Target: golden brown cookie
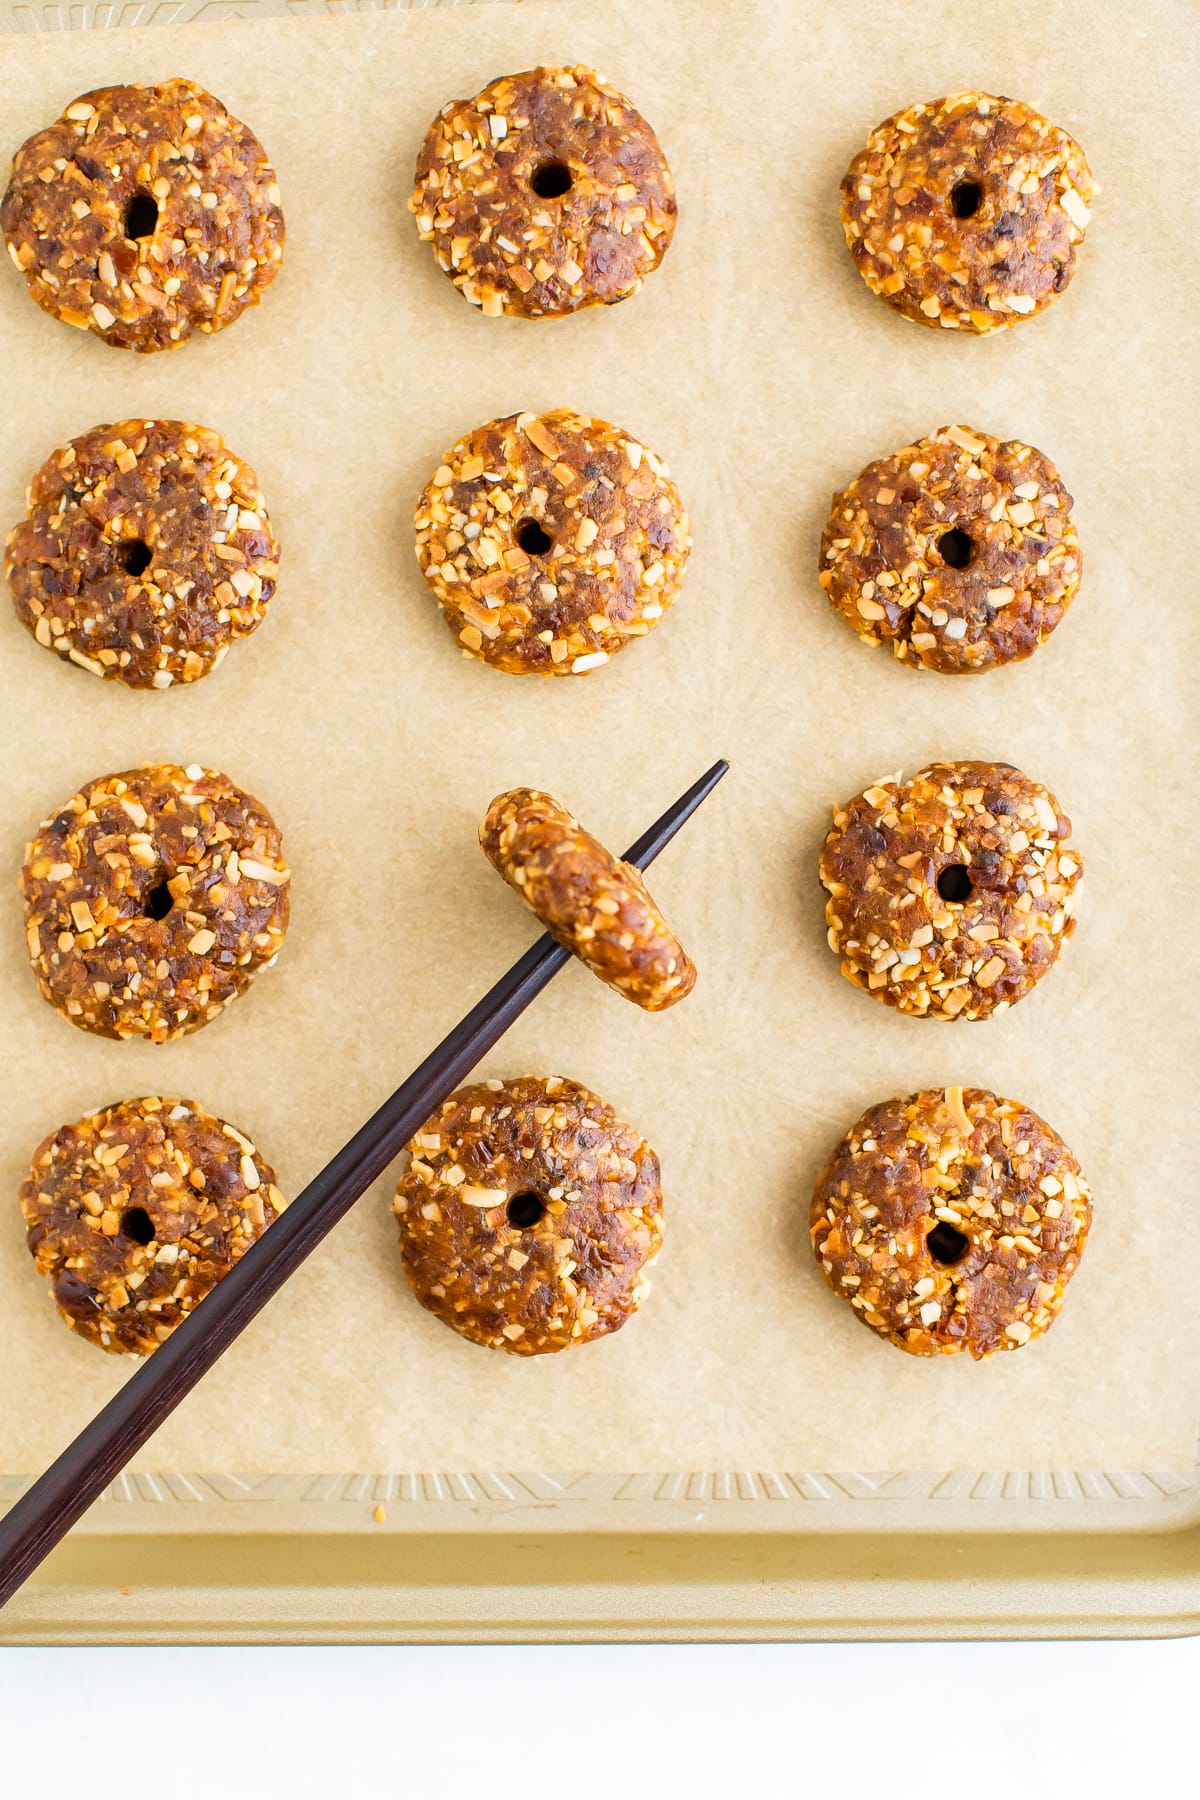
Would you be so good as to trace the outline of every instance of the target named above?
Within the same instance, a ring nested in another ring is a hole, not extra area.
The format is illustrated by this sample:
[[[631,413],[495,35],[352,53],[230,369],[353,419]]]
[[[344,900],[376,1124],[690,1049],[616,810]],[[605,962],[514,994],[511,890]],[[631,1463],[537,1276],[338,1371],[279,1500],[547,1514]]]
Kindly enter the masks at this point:
[[[32,478],[27,515],[8,535],[5,563],[17,615],[39,643],[93,674],[139,688],[159,689],[199,679],[218,666],[233,643],[257,629],[275,590],[279,553],[256,476],[211,430],[172,420],[129,420],[93,429],[53,453]]]
[[[275,174],[258,139],[215,98],[190,80],[173,79],[156,85],[136,84],[93,90],[73,102],[57,122],[32,136],[16,154],[0,214],[10,256],[41,308],[75,327],[89,329],[114,346],[149,352],[175,347],[192,333],[222,330],[258,299],[276,274],[284,251],[284,224]]]
[[[1026,995],[1050,968],[1076,925],[1074,909],[1084,858],[1068,841],[1072,825],[1048,790],[1005,763],[932,763],[907,782],[885,778],[834,811],[834,824],[823,846],[819,876],[829,896],[826,906],[827,936],[847,979],[901,1012],[939,1019],[977,1019],[1002,1012]]]
[[[1018,1348],[1045,1333],[1061,1309],[1066,1288],[1083,1252],[1091,1221],[1090,1193],[1075,1155],[1034,1111],[981,1088],[930,1089],[871,1107],[843,1138],[816,1184],[810,1219],[813,1250],[830,1287],[851,1305],[862,1322],[911,1355],[930,1356],[968,1350],[975,1359]]]
[[[157,1044],[183,1035],[215,1018],[280,951],[288,923],[290,877],[276,825],[263,805],[219,772],[157,764],[96,779],[44,821],[26,853],[22,877],[27,947],[42,996],[75,1025],[107,1038],[147,1038]]]
[[[465,298],[488,315],[549,316],[627,299],[663,258],[674,232],[677,210],[672,176],[655,134],[626,98],[588,68],[538,68],[494,80],[472,99],[447,103],[428,130],[420,152],[410,204],[422,239],[432,243],[436,260]]]
[[[651,898],[640,871],[615,857],[552,796],[522,787],[494,798],[480,827],[480,843],[490,862],[541,920],[555,940],[578,957],[603,981],[646,1011],[663,1011],[692,992],[697,969]]]
[[[678,594],[691,542],[688,518],[665,464],[642,444],[611,424],[561,409],[542,416],[522,412],[475,429],[448,452],[421,495],[415,518],[418,560],[449,627],[466,653],[510,674],[583,675],[605,664],[633,639],[649,634]]]
[[[1082,555],[1072,516],[1072,500],[1052,463],[1041,452],[1015,440],[1001,441],[961,426],[951,426],[868,466],[834,501],[822,540],[820,581],[836,610],[870,645],[889,643],[897,659],[910,667],[953,673],[976,672],[1028,657],[1058,625],[1079,589]]]
[[[48,1278],[62,1318],[73,1331],[109,1352],[143,1355],[155,1350],[286,1207],[274,1171],[244,1134],[188,1101],[147,1097],[109,1106],[49,1135],[35,1152],[20,1194],[29,1247],[39,1273]]]
[[[1020,101],[968,91],[909,107],[878,126],[852,162],[842,182],[841,216],[847,244],[865,283],[904,316],[922,324],[987,334],[1046,309],[1071,281],[1096,192],[1087,159],[1073,138]]]
[[[650,1290],[646,1272],[662,1245],[662,1203],[658,1159],[643,1139],[604,1102],[574,1081],[524,1076],[508,1083],[492,1080],[464,1087],[446,1102],[408,1146],[413,1157],[394,1197],[405,1272],[419,1302],[471,1342],[523,1355],[552,1353],[621,1329]]]

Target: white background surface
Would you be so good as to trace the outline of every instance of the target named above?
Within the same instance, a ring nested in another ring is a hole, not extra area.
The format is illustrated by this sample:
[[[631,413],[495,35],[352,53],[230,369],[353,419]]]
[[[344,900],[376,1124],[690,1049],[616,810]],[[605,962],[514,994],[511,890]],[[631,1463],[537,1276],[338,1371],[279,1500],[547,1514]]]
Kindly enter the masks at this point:
[[[289,1800],[356,1794],[454,1800],[639,1800],[712,1795],[841,1796],[940,1793],[985,1800],[1154,1795],[1195,1792],[1200,1638],[1147,1643],[195,1650],[12,1650],[0,1653],[0,1793],[12,1800],[47,1792],[148,1791],[174,1799]]]

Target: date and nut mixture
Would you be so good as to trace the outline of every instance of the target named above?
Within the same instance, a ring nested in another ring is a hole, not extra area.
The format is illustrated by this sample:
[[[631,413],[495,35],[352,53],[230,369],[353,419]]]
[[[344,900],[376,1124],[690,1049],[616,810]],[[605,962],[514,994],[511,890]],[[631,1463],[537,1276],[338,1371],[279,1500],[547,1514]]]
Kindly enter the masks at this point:
[[[1086,158],[1073,138],[1022,102],[971,90],[906,108],[875,128],[842,180],[841,218],[848,248],[865,283],[899,313],[921,324],[983,334],[1010,326],[1047,308],[1070,283],[1090,217],[1096,187]]]
[[[882,779],[834,811],[834,823],[821,852],[820,879],[828,894],[825,912],[830,947],[842,960],[842,973],[855,985],[903,1013],[939,1019],[979,1019],[1004,1011],[1025,996],[1052,966],[1075,927],[1076,891],[1084,869],[1082,854],[1069,841],[1072,825],[1049,790],[1006,763],[932,763],[908,781]]]
[[[430,1119],[409,1145],[412,1160],[395,1193],[404,1270],[419,1302],[471,1342],[525,1356],[556,1352],[621,1329],[650,1291],[647,1271],[662,1246],[662,1199],[658,1159],[634,1128],[623,1122],[609,1105],[573,1080],[529,1076],[506,1082],[490,1080],[462,1088]]]
[[[18,617],[39,643],[92,674],[138,688],[160,689],[200,679],[218,666],[232,645],[259,627],[276,587],[279,553],[255,473],[211,430],[178,421],[138,419],[96,427],[53,453],[34,475],[28,495],[28,515],[9,532],[4,563]]]
[[[175,347],[195,331],[220,331],[259,299],[280,268],[285,231],[275,173],[257,137],[208,92],[190,81],[175,79],[153,85],[135,84],[96,89],[71,102],[58,122],[36,133],[16,152],[0,215],[10,255],[38,306],[70,325],[91,331],[115,347],[151,352]]]
[[[1048,1124],[1029,1108],[976,1087],[927,1090],[870,1107],[844,1137],[815,1186],[810,1222],[813,1250],[828,1284],[869,1327],[907,1353],[928,1356],[967,1351],[976,1359],[1019,1348],[1042,1335],[1055,1320],[1086,1243],[1091,1220],[1090,1193],[1075,1156]]]
[[[80,1336],[114,1354],[146,1355],[159,1346],[286,1207],[273,1169],[240,1131],[188,1101],[151,1096],[114,1104],[61,1127],[38,1146],[19,1192],[29,1248],[66,1324]]]
[[[279,954],[289,919],[289,874],[277,826],[263,805],[219,772],[162,763],[95,779],[43,822],[27,850],[21,880],[27,948],[42,996],[75,1026],[110,1039],[144,1038],[158,1044],[193,1031],[217,1016]]]
[[[585,67],[538,68],[494,80],[473,98],[447,103],[429,128],[418,158],[411,206],[421,239],[431,243],[439,266],[464,296],[486,315],[551,316],[624,300],[657,268],[673,238],[677,209],[671,173],[653,130],[623,95]]]
[[[419,498],[415,520],[418,563],[464,653],[507,673],[579,676],[603,666],[632,640],[648,635],[677,597],[691,544],[689,521],[663,460],[626,432],[602,421],[559,408],[541,416],[527,412],[491,421],[468,434],[449,450]]]
[[[1057,626],[1077,593],[1083,559],[1072,515],[1072,500],[1052,463],[1042,452],[1016,440],[1003,441],[954,424],[867,466],[834,500],[822,540],[820,582],[836,611],[871,645],[889,644],[901,664],[953,674],[977,672],[1029,657]]]
[[[640,870],[614,856],[552,795],[520,787],[494,798],[480,826],[480,843],[489,861],[539,918],[555,940],[585,963],[602,981],[645,1010],[658,1013],[688,996],[695,983],[697,970],[650,895]]]

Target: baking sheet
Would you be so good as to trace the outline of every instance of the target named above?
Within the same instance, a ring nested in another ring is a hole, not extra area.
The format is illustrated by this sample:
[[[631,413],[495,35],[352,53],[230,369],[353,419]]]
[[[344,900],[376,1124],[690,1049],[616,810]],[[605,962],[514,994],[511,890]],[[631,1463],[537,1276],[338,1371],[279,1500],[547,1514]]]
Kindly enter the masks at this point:
[[[1185,1119],[1195,1038],[1182,955],[1196,852],[1178,778],[1193,743],[1188,451],[1198,392],[1190,257],[1198,210],[1187,177],[1196,53],[1183,0],[1118,11],[1051,2],[1034,37],[949,5],[874,4],[852,14],[745,3],[724,19],[674,1],[555,5],[192,28],[181,38],[81,34],[0,43],[0,96],[12,148],[87,86],[184,72],[211,87],[261,134],[278,168],[290,230],[285,270],[263,306],[219,338],[150,360],[118,355],[38,314],[15,277],[0,283],[7,394],[0,430],[0,505],[18,517],[25,479],[50,448],[101,419],[155,413],[213,424],[258,468],[285,552],[270,621],[206,683],[158,697],[112,690],[56,664],[0,608],[0,1050],[10,1074],[0,1137],[0,1192],[12,1194],[39,1135],[94,1104],[151,1089],[188,1093],[250,1131],[293,1193],[528,939],[531,924],[474,847],[475,822],[494,791],[519,781],[550,787],[614,844],[626,841],[718,753],[735,770],[655,873],[655,888],[702,967],[695,996],[668,1016],[646,1018],[571,968],[515,1029],[482,1072],[565,1072],[594,1086],[640,1126],[663,1158],[669,1240],[647,1308],[625,1333],[580,1353],[528,1362],[480,1353],[419,1311],[402,1278],[383,1182],[146,1448],[141,1467],[316,1468],[1192,1467],[1198,1406],[1188,1166],[1162,1121]],[[909,1361],[873,1339],[825,1291],[806,1248],[807,1193],[830,1145],[866,1103],[939,1081],[981,1082],[1037,1106],[1078,1150],[1097,1197],[1094,1237],[1061,1322],[1037,1349],[980,1366]],[[292,930],[279,966],[213,1027],[164,1049],[87,1039],[43,1005],[25,965],[14,876],[33,823],[92,774],[166,756],[223,767],[276,811],[295,872]],[[668,457],[693,515],[697,549],[676,611],[650,639],[580,684],[515,682],[457,657],[411,557],[411,505],[427,472],[462,430],[496,413],[562,403],[621,422]],[[1081,926],[1056,972],[1010,1016],[954,1029],[895,1017],[845,984],[825,947],[815,862],[830,803],[890,770],[946,755],[1008,757],[1056,790],[1090,859]],[[484,321],[458,298],[418,241],[404,205],[415,146],[438,105],[510,67],[590,60],[627,90],[659,130],[679,181],[682,225],[663,270],[627,306],[560,322]],[[1047,449],[1077,497],[1086,585],[1073,613],[1032,664],[962,683],[916,677],[859,647],[816,588],[816,547],[830,492],[876,455],[955,419]],[[866,294],[840,244],[835,184],[869,127],[902,103],[970,84],[1021,95],[1078,135],[1104,189],[1074,286],[1045,318],[987,341],[959,340],[907,325]],[[0,1467],[33,1470],[56,1451],[128,1372],[65,1334],[27,1260],[16,1202],[0,1210]],[[1156,107],[1129,108],[1128,68]]]

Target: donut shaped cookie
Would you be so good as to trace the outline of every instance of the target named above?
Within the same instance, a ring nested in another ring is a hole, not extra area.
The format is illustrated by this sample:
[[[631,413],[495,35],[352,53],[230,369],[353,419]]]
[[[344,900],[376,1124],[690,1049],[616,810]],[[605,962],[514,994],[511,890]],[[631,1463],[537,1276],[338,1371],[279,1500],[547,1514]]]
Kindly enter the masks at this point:
[[[555,1352],[605,1335],[624,1326],[650,1290],[646,1272],[662,1245],[662,1203],[658,1159],[635,1130],[594,1094],[570,1079],[525,1077],[509,1082],[489,1081],[464,1087],[449,1099],[411,1142],[412,1162],[398,1185],[395,1201],[405,1273],[420,1303],[471,1342],[525,1356]]]
[[[853,983],[901,1012],[940,1019],[978,1019],[1003,1011],[1025,996],[1050,968],[1075,927],[1076,890],[1084,867],[1081,853],[1068,843],[1072,826],[1049,791],[1007,763],[932,763],[907,782],[885,778],[837,809],[821,855],[820,878],[829,895],[825,911],[830,946],[842,959],[842,973]]]
[[[868,286],[904,316],[922,324],[982,334],[1009,326],[1044,310],[1069,284],[1088,223],[1095,190],[1089,165],[1079,145],[1067,134],[1020,101],[974,92],[963,92],[905,109],[877,127],[851,163],[842,183],[841,219],[849,251]]]
[[[257,137],[201,86],[176,78],[156,85],[133,84],[93,90],[73,102],[57,122],[32,136],[16,154],[0,217],[10,255],[40,307],[72,326],[93,331],[110,345],[148,353],[173,347],[193,333],[220,331],[259,299],[279,268],[285,240],[276,176]]]
[[[494,798],[480,827],[480,843],[490,862],[542,921],[551,935],[608,985],[649,1012],[663,1011],[688,995],[695,984],[696,968],[649,894],[640,870],[614,856],[552,796],[523,787]]]
[[[416,556],[452,632],[467,654],[512,674],[583,675],[605,664],[633,639],[648,635],[677,597],[691,544],[688,517],[664,463],[642,444],[611,424],[560,409],[541,416],[525,412],[482,425],[452,447],[424,490],[416,511]]]
[[[810,1219],[812,1247],[827,1282],[866,1325],[910,1355],[927,1356],[967,1351],[977,1359],[1018,1348],[1045,1333],[1061,1309],[1066,1288],[1083,1252],[1091,1222],[1090,1194],[1076,1158],[1050,1126],[1029,1108],[977,1088],[931,1089],[872,1106],[844,1136],[815,1186]]]
[[[38,1147],[19,1193],[29,1246],[39,1273],[49,1279],[61,1317],[74,1332],[111,1353],[146,1355],[163,1341],[286,1207],[274,1171],[245,1135],[189,1101],[147,1097],[114,1104],[61,1127]]]
[[[290,878],[277,827],[264,807],[222,773],[163,763],[95,779],[43,823],[26,853],[22,876],[26,941],[42,996],[76,1026],[111,1039],[146,1038],[158,1044],[194,1030],[216,1017],[280,951],[288,923]]]
[[[39,642],[88,672],[133,687],[159,689],[200,679],[220,664],[232,644],[257,629],[275,590],[279,552],[254,471],[233,454],[213,430],[174,421],[130,420],[92,429],[52,454],[32,478],[27,515],[8,535],[5,566],[18,617]]]
[[[488,315],[550,316],[627,299],[659,264],[672,240],[677,212],[673,179],[655,134],[626,98],[586,67],[539,68],[494,80],[472,99],[447,103],[428,130],[420,152],[410,204],[421,238],[432,243],[437,262],[465,298]]]
[[[1039,451],[1016,440],[1001,441],[961,426],[949,426],[869,466],[835,498],[822,540],[820,581],[836,611],[870,644],[888,643],[901,663],[948,673],[976,672],[1028,657],[1058,625],[1079,588],[1082,558],[1071,510],[1073,502],[1051,461]]]

